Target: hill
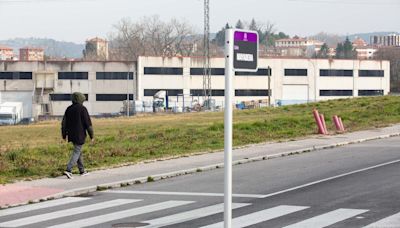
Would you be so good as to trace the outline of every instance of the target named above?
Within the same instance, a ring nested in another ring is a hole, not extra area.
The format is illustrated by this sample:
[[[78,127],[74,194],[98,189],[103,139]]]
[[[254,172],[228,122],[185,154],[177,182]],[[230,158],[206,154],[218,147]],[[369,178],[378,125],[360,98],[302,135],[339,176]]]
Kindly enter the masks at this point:
[[[0,40],[0,44],[13,48],[15,54],[19,54],[19,48],[30,46],[28,47],[39,47],[45,49],[45,54],[48,56],[60,57],[75,58],[82,58],[82,51],[84,48],[84,44],[78,44],[71,42],[58,41],[53,39],[41,38],[16,38],[14,39],[4,40]]]
[[[342,42],[347,38],[345,37],[349,37],[350,41],[354,40],[358,37],[363,39],[364,40],[368,43],[370,42],[370,38],[371,36],[380,35],[386,35],[395,33],[396,34],[400,34],[397,32],[380,32],[364,33],[360,33],[345,35],[332,34],[323,32],[319,33],[308,37],[311,38],[316,39],[326,43],[331,47],[336,47],[337,43]]]

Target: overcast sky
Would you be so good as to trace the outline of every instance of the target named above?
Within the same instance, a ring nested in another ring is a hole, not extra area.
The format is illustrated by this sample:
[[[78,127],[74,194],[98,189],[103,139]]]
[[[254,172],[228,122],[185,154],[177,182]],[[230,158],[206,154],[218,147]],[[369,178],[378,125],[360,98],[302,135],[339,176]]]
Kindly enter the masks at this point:
[[[0,40],[19,37],[28,37],[53,38],[59,40],[82,43],[88,38],[96,36],[105,37],[112,29],[112,25],[125,16],[137,20],[144,16],[159,15],[161,19],[166,20],[173,18],[184,19],[194,26],[200,34],[203,29],[203,0],[0,0]],[[308,36],[322,31],[343,35],[363,32],[390,31],[400,32],[400,0],[210,0],[211,32],[215,32],[227,23],[235,24],[238,19],[250,20],[254,18],[259,21],[264,22],[270,21],[275,24],[278,30],[293,35]]]

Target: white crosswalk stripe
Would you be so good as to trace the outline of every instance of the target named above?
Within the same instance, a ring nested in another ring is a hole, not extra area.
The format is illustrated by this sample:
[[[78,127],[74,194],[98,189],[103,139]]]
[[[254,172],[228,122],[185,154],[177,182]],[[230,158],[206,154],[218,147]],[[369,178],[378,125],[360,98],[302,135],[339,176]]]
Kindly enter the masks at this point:
[[[242,216],[232,219],[232,227],[236,228],[249,226],[252,225],[273,219],[279,217],[292,213],[303,210],[308,208],[310,207],[298,206],[294,206],[282,205],[280,206],[279,206],[264,210],[256,212],[246,215]],[[223,227],[223,222],[219,222],[221,223],[217,223],[202,227],[203,228],[218,228]]]
[[[51,228],[61,228],[94,226],[140,215],[149,214],[146,221],[141,222],[149,225],[144,228],[155,228],[169,226],[187,222],[191,222],[197,219],[203,219],[207,217],[223,213],[224,209],[222,203],[201,207],[196,206],[195,201],[177,200],[164,201],[152,204],[134,205],[128,209],[121,209],[117,206],[125,205],[141,201],[143,199],[119,199],[93,203],[86,197],[70,197],[36,204],[1,210],[0,211],[1,227],[35,226],[40,227],[42,223],[57,219],[55,222],[63,224],[53,223]],[[232,223],[232,228],[246,227],[259,224],[273,219],[282,217],[283,220],[286,215],[307,209],[308,206],[281,205],[274,207],[260,210],[233,218]],[[340,208],[326,213],[306,218],[289,225],[283,228],[320,228],[330,226],[364,213],[368,211],[363,209],[350,209]],[[400,227],[400,212],[394,214],[366,226],[363,228],[394,228]],[[155,217],[150,213],[175,208],[193,203],[192,209],[186,210],[180,209],[176,209],[177,213],[170,213],[161,217]],[[7,215],[17,215],[23,213],[33,212],[36,214],[7,221]],[[85,213],[101,210],[108,208],[113,208],[112,212],[101,212],[91,217],[84,217]],[[212,228],[223,227],[223,220],[219,222],[201,227],[203,228]],[[237,209],[252,205],[251,203],[233,203],[233,209]],[[61,209],[54,211],[53,207],[65,205],[69,209]],[[75,206],[67,206],[69,204],[81,202],[88,205]],[[41,214],[33,211],[46,208],[48,212]],[[80,217],[73,220],[66,217],[80,215]]]
[[[163,195],[184,196],[202,196],[219,197],[223,197],[225,193],[214,193],[194,192],[176,192],[156,191],[143,191],[123,190],[106,190],[108,191],[104,191],[104,193],[125,194],[133,194],[154,195]],[[264,198],[264,195],[254,194],[232,194],[233,197],[244,198]]]
[[[69,197],[65,198],[53,200],[52,200],[40,203],[27,205],[8,209],[2,210],[0,210],[0,216],[12,215],[20,213],[29,212],[35,210],[58,206],[87,200],[90,198],[76,197]]]
[[[145,221],[142,223],[147,223],[150,225],[143,227],[146,228],[154,228],[159,227],[181,223],[212,215],[223,212],[224,208],[224,204],[217,204],[210,206],[201,208],[185,212],[172,215],[159,218],[151,220]],[[233,203],[231,208],[235,209],[250,205],[252,204],[237,203]]]
[[[108,201],[89,205],[62,210],[54,212],[47,213],[23,218],[0,223],[0,227],[14,227],[23,226],[27,225],[46,221],[63,217],[89,212],[122,205],[137,202],[142,200],[130,199],[118,199],[116,200]]]
[[[306,220],[301,221],[301,222],[284,227],[285,228],[307,228],[311,227],[316,228],[322,228],[336,223],[347,219],[366,212],[369,210],[351,209],[338,209]]]
[[[72,227],[76,228],[81,227],[91,226],[112,221],[129,217],[143,214],[162,210],[175,207],[186,205],[195,202],[193,201],[168,201],[164,202],[140,207],[121,211],[103,215],[75,221],[54,226],[48,228],[68,228]]]
[[[400,213],[398,213],[391,216],[387,217],[369,225],[368,225],[363,228],[396,228],[400,227]]]

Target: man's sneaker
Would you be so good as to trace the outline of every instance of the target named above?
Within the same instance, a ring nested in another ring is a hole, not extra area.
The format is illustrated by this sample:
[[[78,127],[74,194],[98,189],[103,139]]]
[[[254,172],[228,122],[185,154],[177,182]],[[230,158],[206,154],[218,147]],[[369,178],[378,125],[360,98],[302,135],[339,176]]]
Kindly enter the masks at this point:
[[[90,174],[86,171],[82,172],[81,171],[80,175],[83,176],[89,175]]]
[[[73,179],[72,173],[68,171],[64,171],[63,175],[64,173],[65,177],[66,175],[68,179]]]

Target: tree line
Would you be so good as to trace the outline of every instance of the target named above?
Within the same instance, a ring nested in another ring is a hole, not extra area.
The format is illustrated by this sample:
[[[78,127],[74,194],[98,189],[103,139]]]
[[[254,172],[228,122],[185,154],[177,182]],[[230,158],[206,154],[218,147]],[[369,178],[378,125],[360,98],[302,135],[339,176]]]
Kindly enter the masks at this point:
[[[203,34],[196,33],[194,27],[185,21],[173,19],[166,22],[162,21],[158,16],[153,16],[149,17],[145,17],[137,21],[127,18],[121,19],[118,23],[113,26],[113,31],[109,34],[110,48],[110,58],[114,60],[136,60],[140,55],[155,56],[185,56],[202,55],[203,51]],[[260,47],[270,47],[274,45],[275,40],[290,37],[281,31],[277,33],[275,24],[269,22],[263,23],[253,19],[249,22],[238,20],[234,28],[254,30],[258,32],[260,39]],[[228,23],[218,31],[215,36],[210,42],[210,51],[211,55],[219,55],[223,53],[225,37],[225,30],[232,27]]]

